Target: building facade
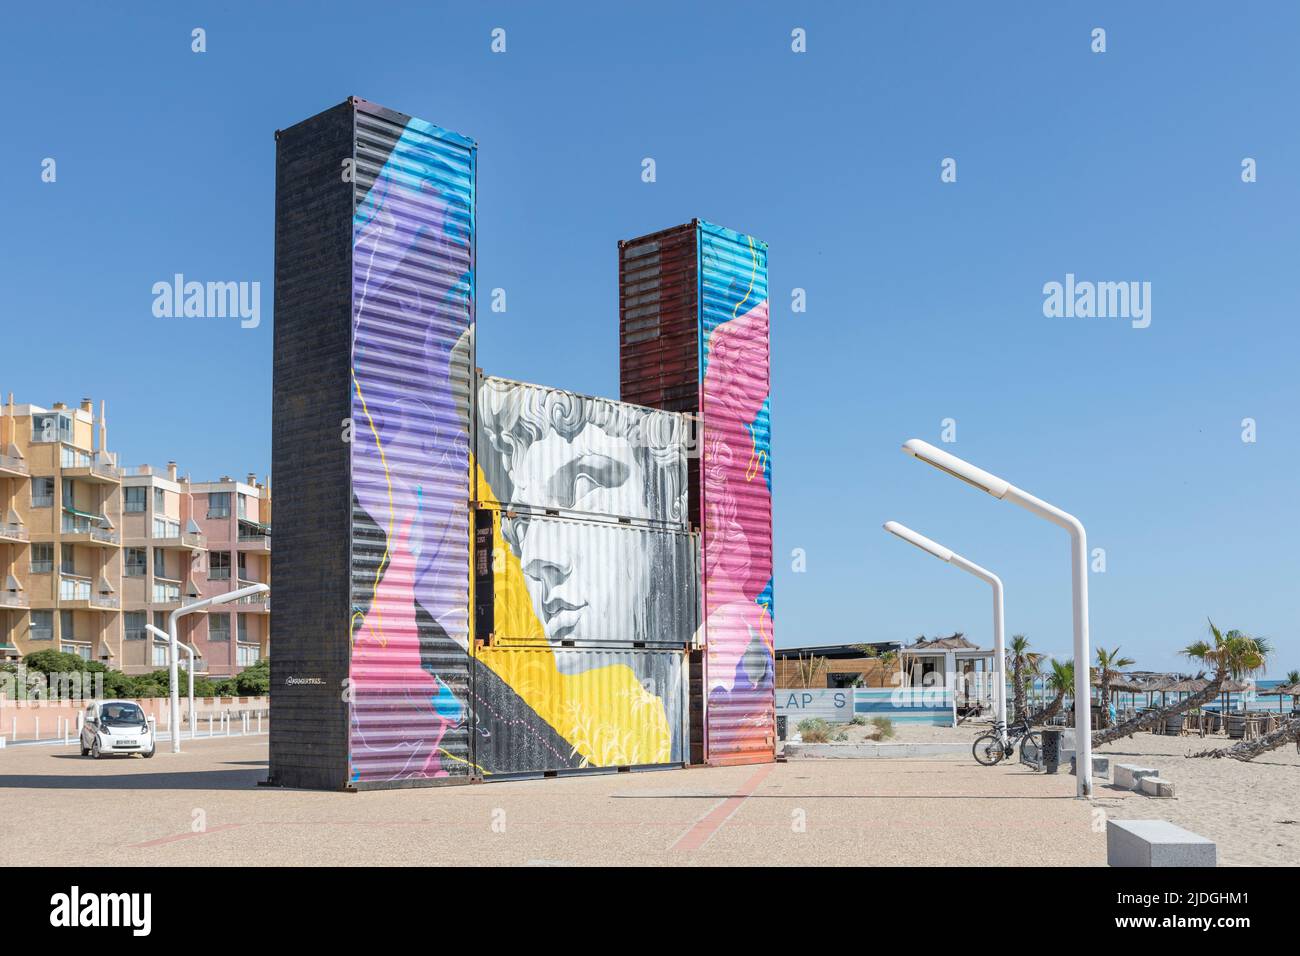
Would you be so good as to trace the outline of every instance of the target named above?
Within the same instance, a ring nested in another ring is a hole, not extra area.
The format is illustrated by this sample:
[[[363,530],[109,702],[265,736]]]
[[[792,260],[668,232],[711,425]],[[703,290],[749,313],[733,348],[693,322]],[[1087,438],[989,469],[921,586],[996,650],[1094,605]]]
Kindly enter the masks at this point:
[[[229,479],[196,484],[178,475],[175,461],[162,470],[147,466],[123,469],[107,447],[106,409],[102,402],[97,416],[90,398],[73,408],[58,402],[49,408],[15,403],[10,395],[0,415],[0,660],[13,660],[42,649],[57,649],[135,675],[166,666],[168,651],[150,637],[146,624],[166,629],[168,614],[183,603],[236,588],[240,582],[269,580],[270,483]],[[180,639],[198,648],[200,668],[215,677],[230,676],[269,653],[269,602],[264,599],[221,611],[214,623],[202,611],[180,618]],[[210,571],[209,538],[215,542],[217,571]]]

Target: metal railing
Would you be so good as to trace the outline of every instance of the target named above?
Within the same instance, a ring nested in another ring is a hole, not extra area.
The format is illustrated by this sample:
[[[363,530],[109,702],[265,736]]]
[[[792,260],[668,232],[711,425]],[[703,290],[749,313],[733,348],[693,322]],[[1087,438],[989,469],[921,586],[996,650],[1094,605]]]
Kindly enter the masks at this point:
[[[4,454],[0,454],[0,470],[15,472],[25,475],[30,474],[29,468],[23,460],[16,457]]]
[[[29,536],[27,530],[18,524],[5,524],[0,524],[0,539],[15,541],[27,541]]]

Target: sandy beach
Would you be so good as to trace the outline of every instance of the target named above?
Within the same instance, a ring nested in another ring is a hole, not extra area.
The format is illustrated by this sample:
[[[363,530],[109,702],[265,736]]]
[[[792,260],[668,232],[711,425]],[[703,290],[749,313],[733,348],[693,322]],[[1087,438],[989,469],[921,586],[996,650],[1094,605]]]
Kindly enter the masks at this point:
[[[1202,738],[1155,735],[1144,732],[1099,748],[1094,752],[1116,763],[1134,763],[1159,769],[1161,777],[1174,782],[1176,796],[1171,799],[1157,799],[1126,791],[1112,789],[1107,779],[1097,778],[1094,801],[1112,817],[1164,819],[1216,841],[1221,865],[1300,866],[1300,755],[1291,744],[1245,763],[1228,759],[1189,759],[1189,755],[1202,750],[1228,746],[1234,742],[1223,736]],[[897,724],[895,741],[969,742],[989,728],[988,722],[964,724],[958,728]],[[863,739],[871,727],[852,726],[845,728],[851,739]]]

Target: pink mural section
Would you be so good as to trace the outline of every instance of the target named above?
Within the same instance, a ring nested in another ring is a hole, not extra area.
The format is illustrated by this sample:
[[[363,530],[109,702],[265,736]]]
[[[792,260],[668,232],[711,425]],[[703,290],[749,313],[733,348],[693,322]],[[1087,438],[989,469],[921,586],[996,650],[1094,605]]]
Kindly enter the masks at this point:
[[[762,762],[774,759],[775,738],[772,519],[769,407],[769,313],[766,289],[766,247],[748,237],[701,223],[702,504],[707,695],[706,744],[708,763],[721,764]]]

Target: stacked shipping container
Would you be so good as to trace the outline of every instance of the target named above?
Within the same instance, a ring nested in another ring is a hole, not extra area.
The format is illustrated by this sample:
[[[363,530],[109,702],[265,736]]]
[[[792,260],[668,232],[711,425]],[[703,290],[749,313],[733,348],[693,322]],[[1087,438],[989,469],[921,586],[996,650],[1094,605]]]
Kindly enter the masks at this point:
[[[686,417],[540,386],[482,376],[477,400],[475,627],[477,658],[498,675],[513,675],[526,667],[535,707],[583,759],[582,767],[686,762],[685,654],[698,626],[697,542],[685,524],[688,422]],[[514,773],[559,768],[506,735],[490,737],[492,747],[479,761],[485,773]]]
[[[279,506],[273,572],[284,617],[273,658],[271,782],[323,788],[415,785],[564,770],[696,762],[703,757],[704,667],[708,667],[708,758],[715,763],[772,759],[771,545],[767,418],[766,248],[748,237],[700,223],[622,245],[623,392],[648,408],[473,373],[475,144],[466,138],[355,98],[278,135],[274,470],[301,493]]]
[[[684,225],[620,243],[620,375],[622,398],[700,416],[699,455],[692,460],[690,515],[702,529],[704,613],[703,685],[692,706],[704,710],[704,757],[714,764],[762,762],[774,759],[774,664],[769,393],[769,343],[766,244],[734,231],[696,220]]]

